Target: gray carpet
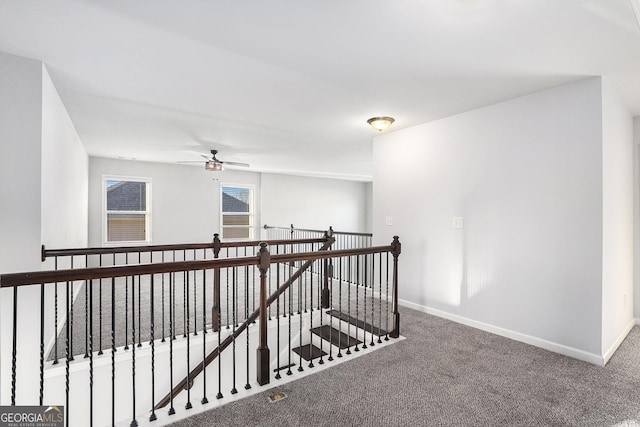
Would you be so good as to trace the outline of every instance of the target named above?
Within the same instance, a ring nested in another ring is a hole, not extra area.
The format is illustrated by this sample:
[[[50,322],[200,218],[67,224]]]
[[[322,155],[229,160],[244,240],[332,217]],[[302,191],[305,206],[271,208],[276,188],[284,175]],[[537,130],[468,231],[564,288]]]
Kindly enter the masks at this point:
[[[177,427],[198,426],[299,426],[303,425],[336,426],[633,426],[640,425],[640,329],[635,327],[606,367],[599,367],[402,307],[402,333],[407,339],[393,345],[308,377],[175,423]],[[288,397],[275,403],[268,403],[267,395],[284,391]]]

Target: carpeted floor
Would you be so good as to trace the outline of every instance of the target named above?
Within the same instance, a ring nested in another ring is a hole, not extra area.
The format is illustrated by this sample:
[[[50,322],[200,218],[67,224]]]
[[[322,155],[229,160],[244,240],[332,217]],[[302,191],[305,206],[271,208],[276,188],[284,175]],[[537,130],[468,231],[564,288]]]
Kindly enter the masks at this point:
[[[599,367],[429,315],[401,307],[402,319],[401,332],[407,339],[394,345],[303,379],[183,420],[174,424],[179,427],[196,426],[512,426],[640,426],[640,328],[635,327],[606,367]],[[289,397],[270,404],[267,397],[282,390]]]

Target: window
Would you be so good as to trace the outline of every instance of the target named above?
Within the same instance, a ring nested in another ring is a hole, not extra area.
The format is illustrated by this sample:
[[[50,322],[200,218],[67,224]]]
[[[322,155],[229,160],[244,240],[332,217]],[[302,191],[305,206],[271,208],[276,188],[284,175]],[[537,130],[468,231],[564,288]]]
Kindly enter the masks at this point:
[[[130,178],[104,177],[103,181],[105,210],[104,215],[104,243],[150,243],[150,188],[151,184],[150,179]]]
[[[235,186],[222,186],[222,199],[221,203],[222,209],[222,218],[221,222],[222,226],[222,239],[241,239],[248,240],[252,239],[253,233],[253,188],[249,187]]]

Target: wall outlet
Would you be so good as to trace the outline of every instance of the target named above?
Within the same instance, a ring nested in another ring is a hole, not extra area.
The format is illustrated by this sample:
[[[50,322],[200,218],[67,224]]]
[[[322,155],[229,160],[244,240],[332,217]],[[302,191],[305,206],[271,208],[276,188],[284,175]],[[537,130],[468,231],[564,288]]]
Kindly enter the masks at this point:
[[[464,228],[464,224],[463,217],[453,217],[452,222],[452,227],[455,229],[462,229]]]
[[[387,216],[385,219],[385,224],[388,226],[392,226],[393,224],[393,217],[391,216]]]

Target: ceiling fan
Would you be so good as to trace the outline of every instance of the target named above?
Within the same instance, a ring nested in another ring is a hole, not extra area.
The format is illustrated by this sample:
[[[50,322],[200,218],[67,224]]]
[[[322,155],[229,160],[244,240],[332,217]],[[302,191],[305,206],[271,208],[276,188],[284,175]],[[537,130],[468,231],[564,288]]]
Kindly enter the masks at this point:
[[[201,155],[205,160],[205,169],[211,171],[223,171],[223,164],[242,167],[249,167],[250,165],[246,163],[235,162],[229,161],[223,161],[219,160],[216,156],[218,152],[217,150],[211,150],[211,157],[201,154]],[[202,161],[181,161],[180,163],[199,163]]]

